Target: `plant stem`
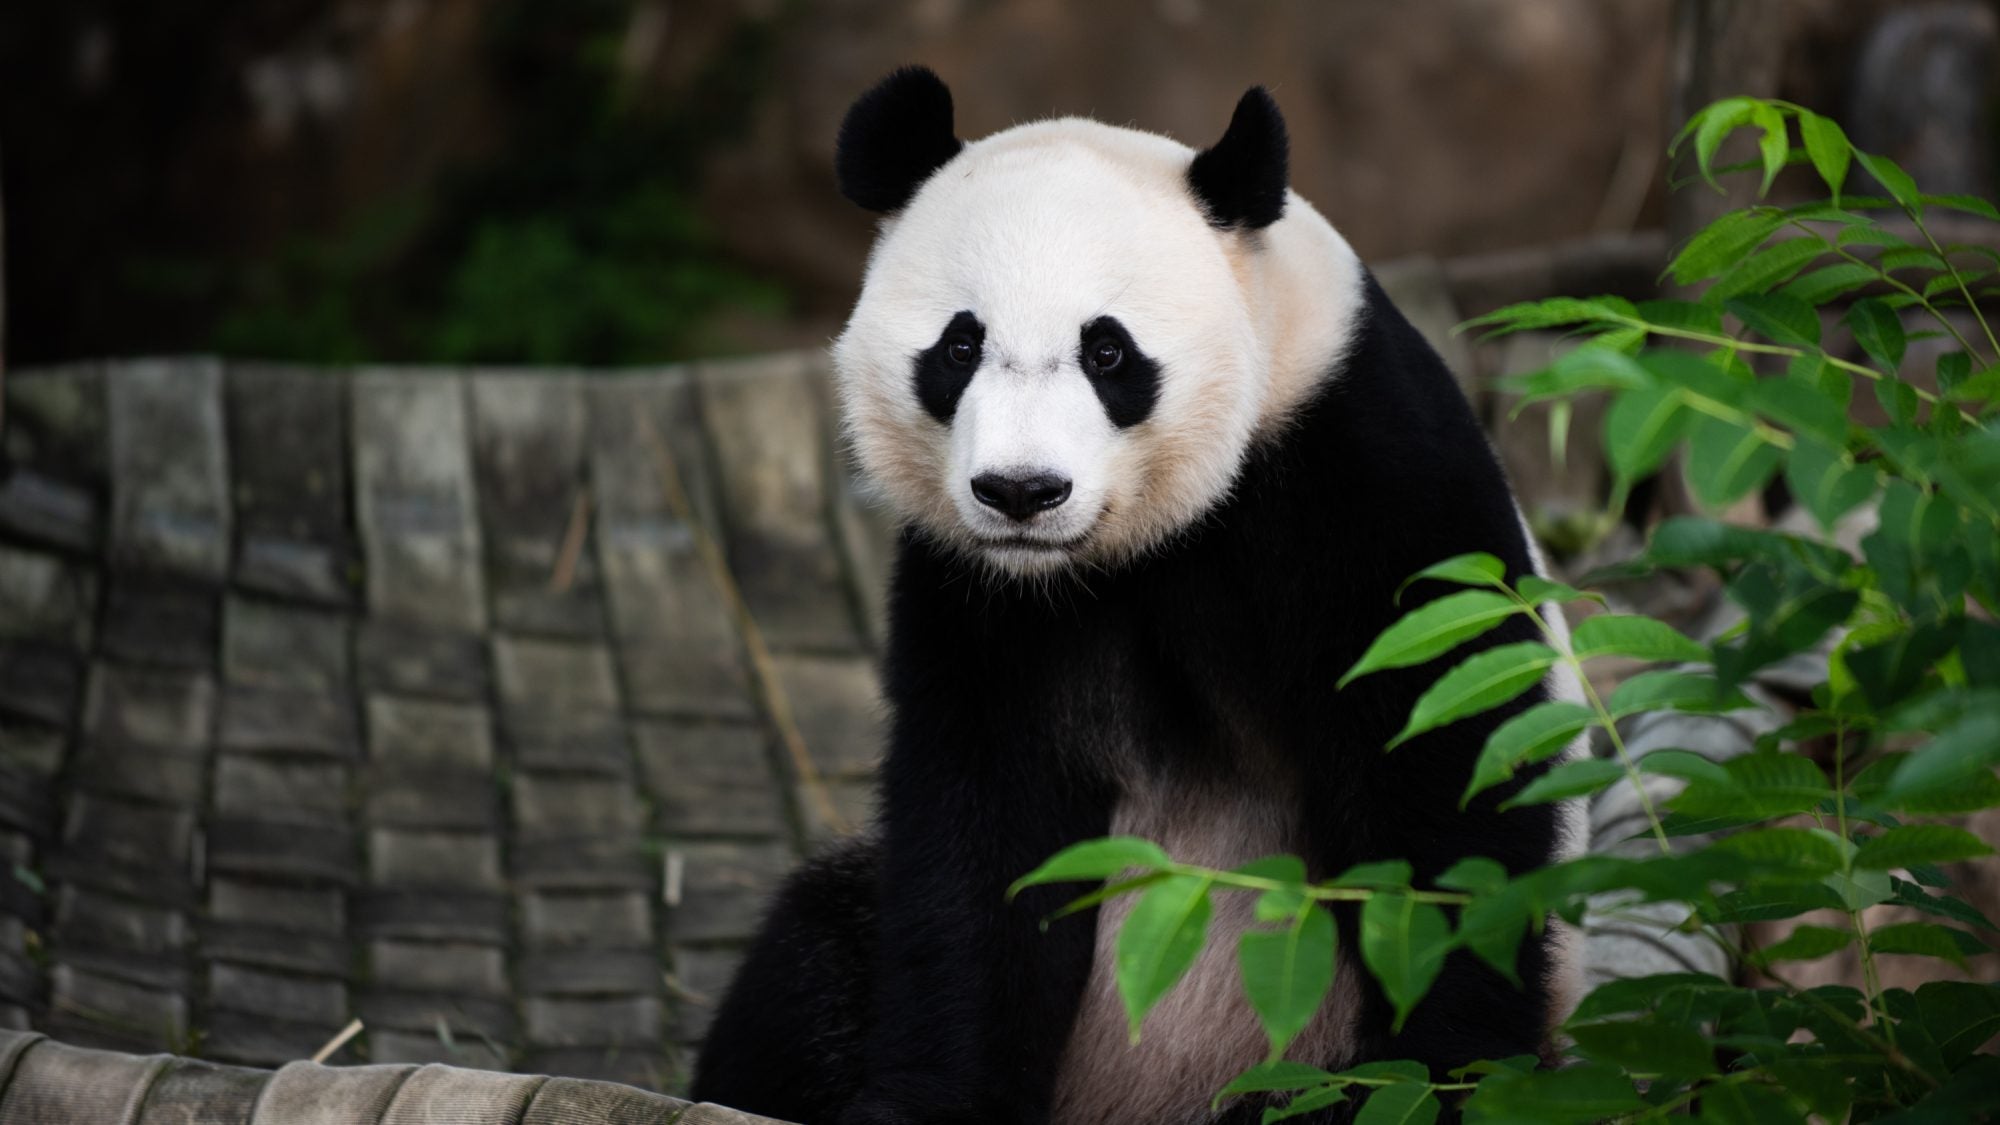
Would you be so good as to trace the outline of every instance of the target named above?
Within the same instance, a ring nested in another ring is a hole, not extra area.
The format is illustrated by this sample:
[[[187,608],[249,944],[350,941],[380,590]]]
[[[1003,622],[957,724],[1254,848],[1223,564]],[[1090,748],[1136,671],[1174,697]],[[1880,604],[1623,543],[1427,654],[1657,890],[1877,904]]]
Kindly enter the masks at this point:
[[[1950,264],[1942,247],[1914,211],[1906,209],[1915,227],[1939,258],[1946,261],[1946,265],[1966,302],[1969,310],[1983,331],[1997,361],[2000,361],[2000,340],[1996,340],[1995,333],[1974,299],[1962,273]],[[1973,351],[1968,345],[1966,349],[1970,355]]]

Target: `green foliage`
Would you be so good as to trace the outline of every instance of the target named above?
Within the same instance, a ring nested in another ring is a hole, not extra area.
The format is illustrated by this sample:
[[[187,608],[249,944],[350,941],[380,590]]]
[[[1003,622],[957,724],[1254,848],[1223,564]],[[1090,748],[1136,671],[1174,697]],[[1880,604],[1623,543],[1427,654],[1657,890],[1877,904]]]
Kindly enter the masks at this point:
[[[1969,1120],[2000,1114],[2000,1060],[1977,1053],[2000,1029],[2000,984],[1935,982],[1910,992],[1879,986],[1878,958],[1912,956],[1954,966],[1990,949],[1996,927],[1949,888],[1937,864],[1985,859],[1995,849],[1967,830],[1920,819],[2000,806],[2000,411],[2000,347],[1971,288],[2000,253],[1937,243],[1922,220],[1930,208],[2000,217],[1985,200],[1927,195],[1888,159],[1854,149],[1837,124],[1788,103],[1736,97],[1702,110],[1683,132],[1703,181],[1715,182],[1714,153],[1733,129],[1755,131],[1759,157],[1746,169],[1767,189],[1786,165],[1810,166],[1830,198],[1787,208],[1761,204],[1725,215],[1684,245],[1667,270],[1681,284],[1708,283],[1694,301],[1557,298],[1505,308],[1473,322],[1493,332],[1569,329],[1585,343],[1511,386],[1530,401],[1607,396],[1603,441],[1616,478],[1611,511],[1644,475],[1680,470],[1701,502],[1718,509],[1780,477],[1823,530],[1868,506],[1880,517],[1856,559],[1822,539],[1686,517],[1664,523],[1626,574],[1685,567],[1715,570],[1744,623],[1705,645],[1643,615],[1596,614],[1564,637],[1550,606],[1596,595],[1532,576],[1510,585],[1498,559],[1479,553],[1440,561],[1411,578],[1465,587],[1414,608],[1384,632],[1335,686],[1391,669],[1449,661],[1385,751],[1421,756],[1421,733],[1504,706],[1560,666],[1585,682],[1585,702],[1541,701],[1506,719],[1488,738],[1463,799],[1509,785],[1502,807],[1584,797],[1618,784],[1636,787],[1657,851],[1639,858],[1592,855],[1511,876],[1491,859],[1468,858],[1425,887],[1403,861],[1374,862],[1316,882],[1293,857],[1273,857],[1226,872],[1178,863],[1144,840],[1094,840],[1061,853],[1020,884],[1118,879],[1075,901],[1070,910],[1132,893],[1141,897],[1118,937],[1118,982],[1134,1031],[1200,952],[1215,893],[1255,893],[1257,922],[1237,947],[1246,992],[1270,1039],[1269,1057],[1216,1096],[1272,1098],[1266,1123],[1355,1100],[1361,1122],[1431,1122],[1449,1102],[1470,1122],[1635,1120],[1689,1114],[1722,1121]],[[1605,900],[1677,905],[1697,930],[1777,985],[1752,989],[1696,973],[1609,982],[1582,999],[1565,1026],[1572,1062],[1548,1071],[1531,1058],[1488,1060],[1444,1076],[1411,1062],[1377,1061],[1334,1074],[1281,1057],[1332,987],[1336,939],[1328,904],[1359,908],[1359,962],[1392,1002],[1398,1027],[1420,1003],[1451,951],[1466,949],[1515,981],[1519,943],[1553,913],[1574,919]],[[1806,710],[1747,754],[1719,762],[1679,749],[1629,756],[1618,721],[1643,712],[1721,713],[1751,705],[1739,686],[1769,664],[1816,647],[1830,651],[1829,675]],[[1868,988],[1787,984],[1790,966],[1856,950]],[[1743,946],[1733,926],[1831,910],[1845,925],[1804,924],[1765,949]],[[1600,656],[1662,663],[1600,697],[1583,673]],[[1912,340],[1941,335],[1951,346],[1932,374],[1905,370]],[[1540,639],[1479,648],[1480,637],[1523,617]],[[1915,909],[1924,920],[1870,926],[1860,912],[1883,902]],[[1546,764],[1592,731],[1613,754]],[[1646,776],[1676,777],[1686,787],[1656,808]],[[1880,422],[1856,421],[1856,380],[1869,385]],[[1853,194],[1857,175],[1886,194]]]
[[[559,6],[508,0],[488,7],[484,62],[507,80],[496,84],[496,116],[507,124],[507,145],[494,157],[446,176],[421,194],[364,207],[330,233],[294,238],[271,257],[227,274],[213,337],[219,351],[247,357],[342,363],[384,359],[454,363],[615,364],[675,359],[729,349],[716,324],[731,315],[772,316],[783,309],[784,292],[727,260],[705,225],[692,192],[702,154],[739,131],[768,68],[769,28],[744,18],[704,71],[671,99],[634,89],[617,63],[619,39],[632,16],[632,0],[583,0]]]

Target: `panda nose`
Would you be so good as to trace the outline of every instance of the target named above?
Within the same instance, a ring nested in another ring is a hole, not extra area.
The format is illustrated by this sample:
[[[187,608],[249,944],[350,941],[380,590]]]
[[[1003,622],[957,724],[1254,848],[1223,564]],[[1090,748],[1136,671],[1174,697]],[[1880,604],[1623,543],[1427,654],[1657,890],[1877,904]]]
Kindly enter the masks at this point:
[[[1045,473],[1021,476],[1013,476],[987,471],[976,476],[971,481],[972,494],[980,503],[1003,513],[1014,521],[1025,521],[1039,512],[1054,508],[1065,502],[1071,494],[1072,484],[1068,479]]]

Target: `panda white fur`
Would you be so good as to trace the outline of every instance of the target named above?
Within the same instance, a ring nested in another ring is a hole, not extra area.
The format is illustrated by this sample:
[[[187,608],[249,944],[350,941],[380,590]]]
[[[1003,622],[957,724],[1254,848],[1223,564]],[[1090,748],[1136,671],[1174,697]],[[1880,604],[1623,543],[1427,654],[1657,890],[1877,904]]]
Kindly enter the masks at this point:
[[[1333,685],[1381,629],[1436,588],[1393,597],[1414,570],[1464,550],[1492,551],[1518,576],[1537,564],[1498,464],[1448,370],[1390,303],[1334,227],[1286,187],[1287,137],[1275,102],[1260,88],[1244,95],[1221,141],[1200,153],[1164,137],[1072,117],[1023,125],[966,145],[953,136],[950,93],[929,70],[904,68],[856,101],[841,130],[837,166],[844,195],[885,215],[856,309],[833,351],[845,424],[859,462],[903,519],[883,680],[892,718],[875,831],[808,864],[783,892],[712,1026],[695,1078],[695,1096],[813,1125],[906,1122],[1254,1122],[1263,1103],[1244,1100],[1211,1114],[1208,1099],[1266,1049],[1235,975],[1235,937],[1249,922],[1249,896],[1221,895],[1208,951],[1129,1047],[1111,973],[1117,906],[1039,927],[1077,888],[1043,888],[1006,902],[1009,883],[1067,844],[1112,832],[1144,835],[1182,859],[1225,867],[1278,851],[1302,855],[1317,878],[1369,859],[1408,858],[1423,880],[1470,854],[1526,870],[1566,849],[1566,813],[1549,805],[1498,813],[1506,788],[1457,808],[1472,763],[1492,727],[1563,684],[1383,752],[1414,700],[1462,651],[1430,665]],[[1287,1057],[1334,1068],[1373,1058],[1415,1058],[1435,1068],[1536,1051],[1561,999],[1566,960],[1553,933],[1528,938],[1520,958],[1526,992],[1459,954],[1397,1036],[1380,991],[1344,953],[1335,993]],[[1355,948],[1353,912],[1339,913],[1343,950]],[[1471,647],[1526,639],[1518,624]]]

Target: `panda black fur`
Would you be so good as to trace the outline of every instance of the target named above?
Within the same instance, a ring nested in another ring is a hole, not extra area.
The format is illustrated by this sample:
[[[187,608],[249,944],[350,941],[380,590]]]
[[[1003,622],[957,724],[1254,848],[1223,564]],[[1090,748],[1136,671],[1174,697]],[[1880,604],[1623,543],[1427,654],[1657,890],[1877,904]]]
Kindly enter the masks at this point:
[[[1456,658],[1332,686],[1382,628],[1437,588],[1393,595],[1407,575],[1448,555],[1487,550],[1519,577],[1537,564],[1501,470],[1452,376],[1323,218],[1285,188],[1286,136],[1276,106],[1260,88],[1244,96],[1223,139],[1201,154],[1149,134],[1073,119],[1031,124],[964,146],[951,135],[951,95],[929,70],[903,69],[857,101],[841,131],[838,173],[851,200],[888,213],[856,311],[834,352],[850,441],[906,522],[891,588],[885,690],[892,718],[875,831],[809,863],[789,881],[716,1017],[696,1072],[695,1096],[811,1125],[907,1122],[1254,1122],[1263,1102],[1208,1111],[1209,1096],[1266,1049],[1236,979],[1233,936],[1249,924],[1247,895],[1219,895],[1209,952],[1148,1019],[1141,1044],[1130,1049],[1110,973],[1115,906],[1039,927],[1078,887],[1037,888],[1008,903],[1008,884],[1069,843],[1118,831],[1148,836],[1184,860],[1225,866],[1279,851],[1302,855],[1316,879],[1365,860],[1406,858],[1425,881],[1464,856],[1485,855],[1518,872],[1558,857],[1571,834],[1563,807],[1496,811],[1505,789],[1457,807],[1483,739],[1506,716],[1574,685],[1552,680],[1501,711],[1448,726],[1384,754],[1417,697]],[[1526,993],[1458,953],[1397,1036],[1382,993],[1354,960],[1356,915],[1342,910],[1340,983],[1288,1057],[1333,1069],[1376,1058],[1415,1058],[1441,1072],[1473,1059],[1536,1052],[1562,1001],[1565,962],[1555,930],[1526,939],[1520,957]],[[1519,620],[1476,645],[1529,639]]]

